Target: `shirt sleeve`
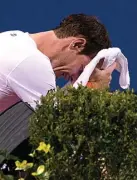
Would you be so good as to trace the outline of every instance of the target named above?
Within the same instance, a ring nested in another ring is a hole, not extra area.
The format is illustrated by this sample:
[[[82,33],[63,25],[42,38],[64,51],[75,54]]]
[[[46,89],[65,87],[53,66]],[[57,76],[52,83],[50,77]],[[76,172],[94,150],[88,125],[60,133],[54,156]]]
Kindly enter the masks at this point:
[[[50,61],[45,55],[39,52],[37,52],[37,53],[31,56],[26,58],[14,69],[11,72],[8,76],[7,79],[8,85],[20,99],[24,102],[28,103],[31,107],[35,109],[36,105],[36,101],[39,101],[41,96],[43,95],[44,97],[48,92],[49,90],[54,89],[56,88],[55,75],[52,68]]]

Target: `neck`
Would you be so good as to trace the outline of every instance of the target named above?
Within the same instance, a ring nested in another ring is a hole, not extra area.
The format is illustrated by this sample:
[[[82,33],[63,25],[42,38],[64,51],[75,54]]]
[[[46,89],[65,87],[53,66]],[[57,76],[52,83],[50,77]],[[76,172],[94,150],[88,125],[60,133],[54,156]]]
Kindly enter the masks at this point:
[[[60,66],[61,64],[62,66],[62,63],[60,59],[60,55],[61,55],[63,50],[68,47],[68,44],[72,41],[72,37],[70,38],[65,38],[61,39],[57,38],[57,37],[54,32],[53,30],[49,31],[43,32],[32,34],[30,34],[30,37],[34,40],[36,44],[38,49],[50,59],[53,69]]]
[[[56,36],[54,32],[55,31],[46,31],[48,32],[43,32],[32,34],[30,34],[30,37],[34,40],[36,44],[38,49],[50,59],[53,69],[55,65],[56,66],[57,66],[56,63],[57,65],[56,58],[56,53],[57,55],[60,50],[59,41],[59,40]]]

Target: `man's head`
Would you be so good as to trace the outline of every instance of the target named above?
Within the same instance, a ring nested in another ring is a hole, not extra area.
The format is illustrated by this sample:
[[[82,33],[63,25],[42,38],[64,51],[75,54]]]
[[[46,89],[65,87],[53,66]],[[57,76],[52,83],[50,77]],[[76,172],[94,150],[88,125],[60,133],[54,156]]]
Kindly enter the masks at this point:
[[[76,78],[77,78],[85,66],[89,63],[90,59],[94,57],[100,50],[105,48],[109,48],[111,45],[105,26],[101,23],[99,21],[96,17],[83,14],[72,14],[66,18],[61,22],[59,26],[54,29],[54,32],[56,36],[60,41],[60,46],[62,43],[62,47],[61,51],[56,54],[56,58],[60,61],[61,65],[60,67],[55,67],[54,69],[57,76],[63,75],[68,78],[71,77],[75,79]]]
[[[67,79],[71,78],[75,81],[80,74],[83,70],[83,69],[90,61],[101,49],[108,48],[111,46],[107,31],[106,30],[105,26],[101,23],[99,21],[96,17],[83,14],[72,14],[63,20],[58,27],[57,26],[54,30],[41,33],[38,33],[30,36],[35,40],[35,41],[39,50],[41,51],[50,58],[52,66],[57,77],[63,76]]]

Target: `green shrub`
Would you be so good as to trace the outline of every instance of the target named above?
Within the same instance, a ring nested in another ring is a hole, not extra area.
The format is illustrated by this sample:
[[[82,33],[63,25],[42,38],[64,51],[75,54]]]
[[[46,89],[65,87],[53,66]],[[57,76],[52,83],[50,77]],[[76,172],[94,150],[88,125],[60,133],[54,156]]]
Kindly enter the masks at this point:
[[[52,149],[50,156],[47,158],[39,158],[39,162],[44,164],[46,168],[50,173],[50,180],[98,180],[102,179],[123,180],[137,180],[137,97],[132,91],[122,92],[117,91],[112,93],[106,91],[94,90],[80,86],[77,90],[71,87],[65,89],[57,90],[57,92],[50,92],[46,97],[42,97],[42,105],[37,108],[36,112],[32,117],[30,121],[30,143],[36,148],[41,141],[51,145]]]

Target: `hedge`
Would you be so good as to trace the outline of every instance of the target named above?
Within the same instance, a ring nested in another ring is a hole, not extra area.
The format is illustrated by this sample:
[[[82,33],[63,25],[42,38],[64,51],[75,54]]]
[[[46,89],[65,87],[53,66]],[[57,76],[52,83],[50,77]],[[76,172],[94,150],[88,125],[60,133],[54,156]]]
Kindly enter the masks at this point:
[[[51,145],[51,150],[46,156],[40,155],[36,162],[45,166],[46,170],[49,174],[49,180],[100,180],[104,179],[113,180],[137,180],[137,97],[134,92],[129,90],[125,92],[116,91],[111,93],[107,90],[95,90],[80,86],[77,90],[71,87],[63,89],[59,89],[56,91],[51,91],[46,97],[42,97],[42,104],[37,106],[36,113],[30,118],[30,142],[35,149],[39,145],[40,141]]]

